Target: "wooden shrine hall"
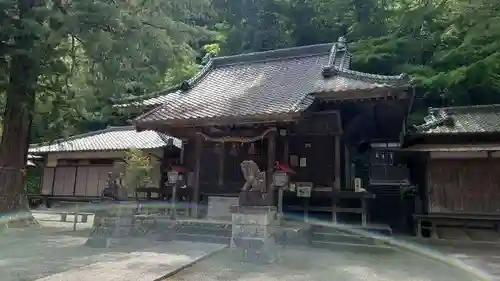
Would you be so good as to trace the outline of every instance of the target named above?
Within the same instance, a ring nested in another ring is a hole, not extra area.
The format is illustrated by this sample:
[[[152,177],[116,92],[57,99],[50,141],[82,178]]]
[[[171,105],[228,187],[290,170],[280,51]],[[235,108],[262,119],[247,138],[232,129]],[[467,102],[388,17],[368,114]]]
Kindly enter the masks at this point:
[[[312,216],[337,220],[340,213],[353,213],[364,224],[368,219],[366,201],[374,196],[367,189],[371,179],[357,178],[359,167],[353,164],[358,156],[369,151],[374,143],[391,143],[398,142],[409,108],[409,81],[405,75],[389,76],[358,72],[351,69],[351,57],[346,40],[341,36],[339,42],[222,57],[211,58],[197,74],[163,97],[163,103],[133,120],[137,130],[156,130],[180,139],[184,142],[181,162],[183,167],[185,183],[191,192],[190,200],[198,204],[209,204],[213,198],[236,201],[245,182],[240,165],[244,160],[253,160],[264,174],[268,186],[272,184],[272,175],[278,163],[294,171],[289,176],[289,182],[283,191],[282,204],[284,212],[307,217]],[[343,207],[340,200],[347,201],[351,199],[359,203],[348,202]],[[202,216],[201,211],[197,209],[196,216]]]

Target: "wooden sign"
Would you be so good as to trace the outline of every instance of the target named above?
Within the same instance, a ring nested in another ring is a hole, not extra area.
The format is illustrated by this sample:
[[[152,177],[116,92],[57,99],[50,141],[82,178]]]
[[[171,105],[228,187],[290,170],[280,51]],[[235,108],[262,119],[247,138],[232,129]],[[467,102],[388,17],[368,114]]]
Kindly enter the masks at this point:
[[[362,183],[361,178],[355,178],[354,181],[354,188],[355,192],[360,192],[362,187]]]
[[[296,185],[297,196],[300,197],[311,197],[311,193],[313,184],[310,182],[297,182]]]

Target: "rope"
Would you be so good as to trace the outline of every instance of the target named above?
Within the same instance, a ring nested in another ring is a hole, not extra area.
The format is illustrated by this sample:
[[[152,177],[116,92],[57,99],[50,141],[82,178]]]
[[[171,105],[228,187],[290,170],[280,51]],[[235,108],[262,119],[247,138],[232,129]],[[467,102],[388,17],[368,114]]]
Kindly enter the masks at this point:
[[[233,142],[248,143],[255,142],[259,140],[263,140],[265,136],[271,132],[274,132],[278,130],[275,128],[270,128],[266,130],[260,135],[255,137],[249,138],[250,137],[234,136],[213,137],[212,137],[208,135],[201,132],[197,132],[197,135],[203,136],[205,140],[207,140],[215,142]]]

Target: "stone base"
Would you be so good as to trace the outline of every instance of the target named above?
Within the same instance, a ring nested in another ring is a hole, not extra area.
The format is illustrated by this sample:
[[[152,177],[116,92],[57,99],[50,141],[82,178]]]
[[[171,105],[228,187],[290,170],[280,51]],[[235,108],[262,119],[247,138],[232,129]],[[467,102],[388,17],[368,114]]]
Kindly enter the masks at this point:
[[[91,248],[108,248],[113,244],[111,240],[113,239],[109,238],[93,237],[92,237],[91,237],[85,242],[85,246],[87,246]]]
[[[271,263],[276,262],[277,258],[277,248],[275,238],[277,222],[277,215],[276,207],[270,206],[234,206],[231,208],[232,214],[232,232],[230,246],[238,258],[246,262]]]
[[[235,246],[231,249],[236,258],[243,262],[258,263],[274,263],[278,261],[278,248],[274,240],[274,238],[267,241],[243,239],[234,238],[231,242]]]
[[[208,204],[207,217],[208,219],[225,220],[231,220],[230,206],[234,205],[239,205],[238,200],[239,201],[238,197],[226,197],[208,196]]]
[[[97,247],[108,248],[120,240],[134,236],[141,232],[139,229],[135,229],[134,224],[134,217],[135,209],[119,206],[121,207],[110,206],[112,207],[102,211],[96,212],[92,231],[86,243],[87,246],[92,247]]]
[[[242,206],[270,206],[274,205],[274,194],[273,192],[263,193],[259,191],[241,191],[239,197],[239,205]]]

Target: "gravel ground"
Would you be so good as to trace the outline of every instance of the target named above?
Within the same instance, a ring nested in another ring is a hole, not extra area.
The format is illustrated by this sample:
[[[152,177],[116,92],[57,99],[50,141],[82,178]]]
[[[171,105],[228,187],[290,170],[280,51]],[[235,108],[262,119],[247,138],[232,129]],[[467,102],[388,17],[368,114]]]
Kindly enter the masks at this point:
[[[254,281],[335,280],[346,281],[371,280],[398,281],[402,280],[417,281],[439,281],[500,280],[500,249],[491,247],[435,246],[419,247],[420,253],[400,249],[340,248],[333,250],[293,247],[280,250],[280,263],[269,265],[258,265],[239,262],[237,257],[227,249],[188,268],[167,280],[192,281]],[[59,222],[59,216],[41,214],[36,216],[44,228],[37,231],[8,230],[0,236],[0,276],[2,281],[22,281],[35,280],[39,281],[66,280],[121,280],[149,280],[140,278],[151,278],[188,262],[188,255],[192,260],[202,255],[204,243],[170,244],[138,239],[129,244],[110,249],[94,249],[83,246],[92,227],[92,219],[87,223],[78,223],[76,232],[72,232],[73,222]],[[471,267],[483,269],[496,277],[479,279],[471,273]],[[440,251],[444,255],[439,255],[434,250]]]
[[[407,251],[384,249],[379,249],[337,250],[331,250],[303,248],[290,248],[280,251],[281,259],[280,263],[269,265],[257,265],[238,262],[236,257],[229,250],[202,261],[168,280],[183,281],[274,281],[280,280],[293,281],[333,280],[348,281],[376,280],[381,281],[398,281],[402,280],[415,281],[450,281],[493,280],[480,278],[463,269],[455,268],[448,264]]]
[[[192,242],[161,242],[143,238],[132,238],[111,248],[91,248],[84,245],[89,235],[92,225],[92,220],[86,223],[78,223],[76,232],[72,231],[73,222],[59,222],[59,216],[40,214],[35,215],[42,227],[40,228],[18,229],[7,229],[0,233],[0,281],[95,281],[151,281],[156,280],[175,270],[216,251],[220,250],[223,246],[215,244]]]
[[[84,245],[87,237],[77,237],[55,233],[48,233],[44,229],[36,231],[26,231],[12,230],[2,234],[0,241],[0,281],[71,281],[75,280],[84,281],[116,281],[154,281],[177,269],[224,247],[217,244],[190,242],[156,242],[145,239],[127,239],[127,243],[106,249],[102,248],[91,248]]]

